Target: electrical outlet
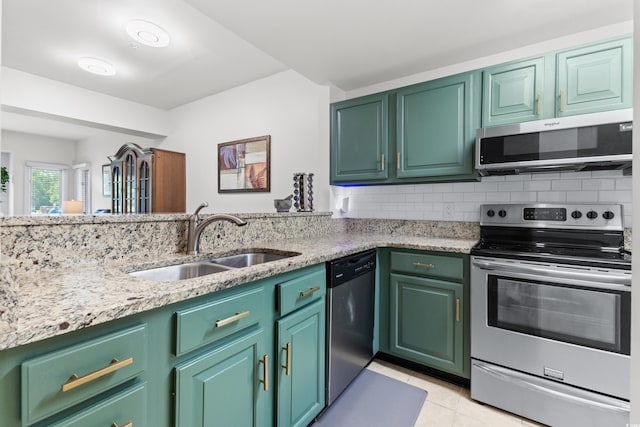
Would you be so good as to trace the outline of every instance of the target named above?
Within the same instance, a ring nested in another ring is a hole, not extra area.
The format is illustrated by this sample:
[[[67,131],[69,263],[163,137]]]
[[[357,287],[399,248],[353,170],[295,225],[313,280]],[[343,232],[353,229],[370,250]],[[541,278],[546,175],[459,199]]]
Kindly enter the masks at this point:
[[[443,218],[446,219],[452,219],[454,215],[454,203],[445,203],[444,206]]]

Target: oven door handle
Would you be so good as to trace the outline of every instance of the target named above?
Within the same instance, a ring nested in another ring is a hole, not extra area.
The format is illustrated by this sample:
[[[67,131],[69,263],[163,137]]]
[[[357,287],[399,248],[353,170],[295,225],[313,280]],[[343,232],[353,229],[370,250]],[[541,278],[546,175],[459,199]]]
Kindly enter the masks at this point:
[[[559,266],[540,264],[535,265],[528,263],[514,263],[474,258],[472,264],[480,269],[506,273],[517,273],[532,274],[552,278],[577,280],[587,282],[600,282],[605,286],[591,286],[599,288],[616,288],[615,284],[627,287],[631,287],[631,275],[611,270],[605,274],[596,270],[571,270],[567,268]]]

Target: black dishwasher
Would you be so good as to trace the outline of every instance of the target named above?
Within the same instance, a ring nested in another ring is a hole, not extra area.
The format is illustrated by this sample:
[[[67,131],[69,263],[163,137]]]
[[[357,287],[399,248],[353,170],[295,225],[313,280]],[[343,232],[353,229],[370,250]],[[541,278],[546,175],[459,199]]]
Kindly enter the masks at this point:
[[[332,404],[335,400],[370,361],[373,357],[373,341],[374,319],[376,251],[370,250],[327,262],[327,286],[328,290],[327,303],[327,370],[326,399],[327,405]]]

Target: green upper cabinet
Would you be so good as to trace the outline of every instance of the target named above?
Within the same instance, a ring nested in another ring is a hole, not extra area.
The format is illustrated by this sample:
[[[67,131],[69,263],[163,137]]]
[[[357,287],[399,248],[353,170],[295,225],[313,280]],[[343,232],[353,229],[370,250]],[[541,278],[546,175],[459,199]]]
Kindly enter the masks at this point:
[[[387,94],[378,94],[337,103],[331,106],[331,183],[344,183],[374,180],[385,180],[388,176],[388,168],[386,164],[388,157],[388,111],[389,103]]]
[[[479,82],[480,72],[473,72],[456,75],[397,90],[397,133],[396,174],[398,178],[430,178],[434,177],[468,175],[473,172],[473,150],[475,131],[479,124],[480,98]]]
[[[554,108],[554,102],[553,91],[549,96],[545,91],[545,63],[554,62],[552,57],[545,61],[545,56],[510,63],[498,65],[483,70],[483,88],[482,123],[483,127],[518,122],[542,119],[547,111],[551,114]]]
[[[579,48],[562,51],[557,54],[557,90],[558,100],[556,116],[563,116],[626,108],[632,107],[632,38],[624,38]]]

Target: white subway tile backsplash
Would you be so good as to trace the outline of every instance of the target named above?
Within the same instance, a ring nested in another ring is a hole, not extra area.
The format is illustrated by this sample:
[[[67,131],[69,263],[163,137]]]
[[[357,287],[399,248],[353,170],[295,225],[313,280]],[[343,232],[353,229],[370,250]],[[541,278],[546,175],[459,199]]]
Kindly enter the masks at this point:
[[[546,192],[538,192],[537,202],[557,203],[566,202],[566,198],[567,192],[559,192],[550,191]]]
[[[444,193],[443,196],[443,201],[448,202],[463,201],[463,193]]]
[[[454,184],[453,189],[454,192],[470,192],[474,191],[475,186],[475,182],[461,182],[463,183],[458,183]]]
[[[615,187],[615,183],[614,179],[606,178],[599,178],[595,179],[586,179],[582,181],[582,190],[613,190]]]
[[[521,181],[510,181],[508,182],[502,182],[498,183],[498,191],[508,191],[510,192],[523,191],[523,182]]]
[[[552,191],[573,191],[582,189],[582,180],[552,180]]]
[[[576,191],[574,192],[567,192],[567,202],[574,203],[594,203],[598,202],[598,191]]]
[[[344,216],[352,218],[372,218],[459,221],[479,221],[479,206],[486,203],[528,203],[532,202],[563,203],[623,203],[625,226],[631,227],[632,205],[632,177],[623,175],[621,170],[609,171],[546,173],[483,177],[479,182],[416,184],[354,187],[331,187],[331,205],[345,197],[350,197],[350,211]],[[445,218],[445,203],[454,205],[451,214]]]
[[[533,181],[525,182],[523,188],[524,191],[550,191],[551,189],[551,181],[547,180],[541,180],[539,181]]]
[[[511,192],[511,201],[515,203],[537,202],[537,193],[535,192],[526,192],[522,191],[524,192]]]

